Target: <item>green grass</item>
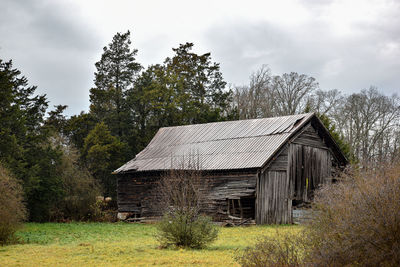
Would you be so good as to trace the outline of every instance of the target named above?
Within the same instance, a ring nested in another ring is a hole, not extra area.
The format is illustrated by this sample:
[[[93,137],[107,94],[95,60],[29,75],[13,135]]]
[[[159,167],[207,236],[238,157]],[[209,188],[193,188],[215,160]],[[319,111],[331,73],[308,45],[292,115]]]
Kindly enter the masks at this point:
[[[106,223],[68,223],[64,224],[52,223],[40,224],[28,223],[17,234],[21,244],[0,247],[0,266],[124,266],[128,265],[135,266],[189,266],[193,265],[216,266],[239,266],[234,260],[235,254],[242,249],[255,243],[258,237],[265,235],[275,235],[277,228],[284,231],[297,231],[301,228],[297,226],[263,226],[220,228],[219,239],[207,248],[202,250],[178,249],[159,249],[155,239],[156,227],[152,225],[117,223],[112,224]]]

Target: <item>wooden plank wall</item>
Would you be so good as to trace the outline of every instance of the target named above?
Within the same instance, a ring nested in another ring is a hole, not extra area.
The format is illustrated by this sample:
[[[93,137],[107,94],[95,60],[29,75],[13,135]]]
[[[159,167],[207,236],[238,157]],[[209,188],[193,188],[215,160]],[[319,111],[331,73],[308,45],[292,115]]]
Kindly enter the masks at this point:
[[[329,182],[329,178],[331,177],[332,161],[332,154],[329,149],[312,126],[308,125],[302,133],[295,139],[291,142],[289,149],[289,167],[288,172],[290,179],[290,195],[292,199],[300,200],[306,202],[310,201],[314,191],[321,184]]]
[[[292,211],[292,200],[298,200],[304,202],[308,202],[312,197],[314,191],[320,184],[328,181],[327,178],[331,176],[332,154],[317,132],[309,122],[298,136],[294,137],[289,143],[284,146],[278,154],[266,168],[261,171],[257,181],[256,220],[256,224],[284,224],[293,222]]]
[[[222,221],[228,218],[229,212],[228,199],[239,199],[244,197],[248,198],[249,197],[255,200],[255,196],[257,173],[241,173],[237,174],[231,174],[216,176],[212,176],[206,177],[210,183],[210,192],[204,203],[203,208],[204,212],[209,215],[213,217],[216,221]]]
[[[256,217],[256,224],[284,224],[291,223],[291,201],[288,200],[288,178],[287,174],[288,162],[288,145],[285,145],[278,154],[266,168],[264,171],[260,172],[257,182]]]
[[[154,189],[155,189],[158,182],[160,176],[156,174],[146,174],[145,176],[141,176],[126,174],[122,175],[118,175],[117,182],[118,212],[128,212],[134,214],[138,217],[140,217],[144,214],[149,217],[158,216],[159,212],[153,207],[154,205],[153,203],[157,201],[157,194]]]
[[[256,216],[256,224],[286,224],[292,222],[291,213],[291,202],[288,197],[288,188],[287,171],[266,171],[260,175],[257,189]]]
[[[296,144],[291,144],[289,151],[289,174],[290,184],[289,189],[291,198],[305,202],[307,202],[311,200],[314,190],[318,188],[319,185],[327,182],[331,174],[331,156],[328,150]]]
[[[208,189],[209,193],[204,202],[202,208],[203,212],[211,216],[217,221],[222,220],[228,216],[228,203],[227,199],[239,199],[242,197],[255,197],[256,179],[257,175],[255,172],[249,173],[239,173],[238,172],[221,174],[207,175],[202,178],[207,179],[209,185]],[[162,215],[162,211],[158,207],[157,203],[161,201],[156,190],[157,184],[160,174],[156,174],[128,175],[130,174],[119,175],[117,180],[118,194],[118,212],[126,212],[134,214],[138,217],[156,217]]]

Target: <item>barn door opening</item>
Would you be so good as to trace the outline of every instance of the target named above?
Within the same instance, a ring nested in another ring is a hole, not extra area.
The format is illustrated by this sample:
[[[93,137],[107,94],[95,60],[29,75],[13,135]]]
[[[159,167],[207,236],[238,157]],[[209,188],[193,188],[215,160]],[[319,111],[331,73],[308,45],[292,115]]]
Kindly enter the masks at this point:
[[[292,215],[295,223],[300,223],[309,217],[311,204],[314,197],[314,191],[321,185],[329,181],[331,174],[331,159],[329,151],[327,149],[319,148],[297,144],[290,144],[289,161],[289,171],[292,206]]]
[[[240,218],[250,219],[254,219],[255,217],[255,197],[253,196],[245,196],[247,197],[242,197],[235,199],[227,199],[228,203],[228,215],[229,215]]]

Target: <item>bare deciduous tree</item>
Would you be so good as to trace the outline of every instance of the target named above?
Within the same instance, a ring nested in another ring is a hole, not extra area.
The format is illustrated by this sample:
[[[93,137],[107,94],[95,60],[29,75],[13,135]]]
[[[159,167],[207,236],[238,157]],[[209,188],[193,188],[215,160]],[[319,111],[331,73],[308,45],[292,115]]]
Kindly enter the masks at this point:
[[[341,106],[335,110],[334,117],[336,124],[341,126],[340,129],[346,141],[350,144],[351,150],[355,157],[362,162],[380,162],[386,160],[393,160],[398,150],[398,135],[400,123],[400,98],[395,95],[390,97],[382,94],[375,87],[371,87],[367,90],[363,90],[359,93],[352,94],[346,98]]]
[[[308,102],[308,99],[315,89],[316,90],[318,88],[318,84],[313,77],[310,77],[304,74],[299,74],[295,72],[291,72],[290,74],[286,73],[281,76],[275,76],[273,80],[274,101],[275,105],[275,115],[291,115],[300,113],[304,112]]]
[[[239,119],[247,119],[267,117],[273,116],[273,93],[271,89],[271,83],[272,79],[271,72],[267,65],[263,65],[260,69],[250,75],[250,84],[245,86],[235,88],[235,96],[234,100],[239,112]]]
[[[345,98],[339,90],[335,89],[324,91],[326,90],[317,89],[312,95],[308,95],[307,97],[309,108],[312,111],[316,112],[320,114],[330,115],[336,108],[342,104]]]
[[[206,190],[207,184],[197,166],[186,168],[181,167],[173,169],[161,176],[158,187],[160,199],[160,209],[163,213],[170,212],[182,212],[189,213],[195,216],[199,214],[201,209],[201,203],[204,198],[204,193]]]
[[[329,101],[328,97],[332,97],[339,94],[335,92],[323,93],[322,91],[318,91],[317,97],[314,101],[314,93],[318,88],[318,84],[315,79],[304,74],[299,74],[294,72],[290,73],[286,73],[281,76],[272,76],[271,71],[265,64],[262,67],[251,75],[249,85],[237,87],[235,91],[234,103],[237,107],[240,119],[247,119],[269,117],[276,116],[291,115],[304,112],[308,104],[319,105],[315,108],[328,109],[323,104],[327,105]]]

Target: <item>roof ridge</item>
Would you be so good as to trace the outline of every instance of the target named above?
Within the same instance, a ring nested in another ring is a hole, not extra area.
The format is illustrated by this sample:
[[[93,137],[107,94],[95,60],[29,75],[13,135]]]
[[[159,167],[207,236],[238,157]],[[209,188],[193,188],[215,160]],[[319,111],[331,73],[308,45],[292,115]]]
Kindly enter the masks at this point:
[[[288,117],[301,116],[305,116],[313,114],[315,114],[315,112],[310,112],[308,113],[304,113],[298,114],[288,115],[273,117],[260,118],[246,119],[233,120],[221,121],[211,122],[201,123],[182,125],[170,126],[160,127],[159,130],[164,129],[168,129],[193,126],[201,125],[205,125],[223,123],[231,123],[236,122],[253,121],[261,120],[274,119],[280,119]]]
[[[155,147],[172,147],[180,145],[198,144],[215,141],[232,140],[243,139],[250,138],[254,138],[266,136],[270,136],[277,135],[286,134],[290,133],[290,131],[286,131],[287,129],[284,130],[284,131],[271,134],[267,134],[250,136],[235,137],[229,138],[224,138],[207,140],[195,142],[185,143],[183,143],[175,145],[159,145],[151,146],[152,148]],[[148,147],[147,145],[146,149]]]

